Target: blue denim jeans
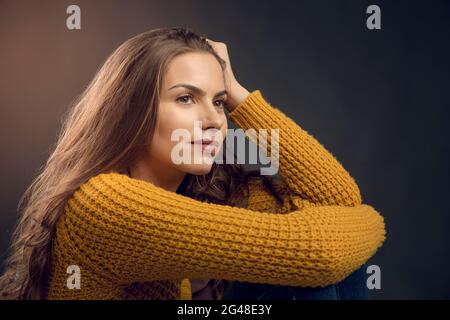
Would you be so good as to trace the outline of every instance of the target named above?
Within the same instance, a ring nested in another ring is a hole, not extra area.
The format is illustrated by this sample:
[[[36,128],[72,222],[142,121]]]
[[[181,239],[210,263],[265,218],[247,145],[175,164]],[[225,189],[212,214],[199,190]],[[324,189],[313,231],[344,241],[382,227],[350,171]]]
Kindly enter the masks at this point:
[[[364,300],[368,299],[368,289],[366,283],[367,276],[366,271],[366,265],[361,266],[361,267],[339,283],[323,287],[314,287],[316,288],[277,285],[260,284],[245,282],[233,281],[223,294],[223,300]]]

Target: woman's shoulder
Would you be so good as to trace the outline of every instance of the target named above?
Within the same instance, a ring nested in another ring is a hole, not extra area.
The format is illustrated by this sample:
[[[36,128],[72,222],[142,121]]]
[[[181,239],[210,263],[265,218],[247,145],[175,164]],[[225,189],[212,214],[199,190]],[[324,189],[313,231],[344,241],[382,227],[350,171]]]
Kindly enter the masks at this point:
[[[111,210],[116,211],[120,208],[126,208],[139,202],[145,202],[145,194],[150,194],[144,190],[152,187],[152,185],[136,179],[133,179],[126,175],[118,172],[103,172],[92,176],[80,184],[69,197],[66,203],[64,210],[65,214],[73,214],[87,216],[92,214]]]
[[[104,172],[94,175],[81,184],[74,194],[74,196],[78,195],[82,193],[88,196],[96,196],[111,197],[109,196],[117,197],[117,195],[127,195],[132,198],[131,194],[138,196],[143,194],[146,190],[150,190],[156,193],[161,192],[166,192],[165,190],[153,184],[143,180],[129,177],[127,174],[120,172],[113,171],[111,172]]]
[[[109,172],[102,172],[92,176],[85,182],[80,186],[85,186],[90,184],[103,185],[107,184],[109,186],[114,186],[123,182],[133,180],[129,176],[124,173],[120,172],[113,171]]]
[[[130,178],[123,174],[115,172],[109,172],[107,173],[99,173],[90,177],[80,184],[76,190],[73,193],[69,199],[69,201],[75,199],[82,201],[93,201],[97,199],[111,196],[114,191],[124,188],[125,184]]]

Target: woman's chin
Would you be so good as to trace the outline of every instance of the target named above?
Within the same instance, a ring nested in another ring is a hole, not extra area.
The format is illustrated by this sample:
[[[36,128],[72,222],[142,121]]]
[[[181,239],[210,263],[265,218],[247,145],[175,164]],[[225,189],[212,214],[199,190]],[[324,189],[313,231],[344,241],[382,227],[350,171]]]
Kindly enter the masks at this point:
[[[205,175],[209,173],[211,171],[213,163],[205,162],[203,162],[199,164],[187,164],[189,165],[184,164],[182,170],[185,172],[189,174],[196,175]]]

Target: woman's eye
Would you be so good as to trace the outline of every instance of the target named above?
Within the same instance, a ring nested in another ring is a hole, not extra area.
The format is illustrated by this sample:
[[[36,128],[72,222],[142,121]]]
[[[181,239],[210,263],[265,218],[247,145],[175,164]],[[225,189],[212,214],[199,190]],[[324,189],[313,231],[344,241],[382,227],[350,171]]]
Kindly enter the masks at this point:
[[[224,100],[219,100],[215,101],[220,103],[217,105],[217,104],[215,105],[221,108],[227,107],[226,106],[226,101]]]
[[[191,99],[193,98],[189,95],[185,95],[183,96],[182,96],[178,98],[177,97],[177,101],[179,101],[183,103],[188,103],[190,98]]]
[[[193,102],[193,97],[190,95],[185,95],[177,98],[176,101],[180,102],[183,104],[188,104],[190,101],[191,99]],[[222,108],[226,107],[226,101],[221,99],[220,100],[216,100],[214,103],[216,107]]]

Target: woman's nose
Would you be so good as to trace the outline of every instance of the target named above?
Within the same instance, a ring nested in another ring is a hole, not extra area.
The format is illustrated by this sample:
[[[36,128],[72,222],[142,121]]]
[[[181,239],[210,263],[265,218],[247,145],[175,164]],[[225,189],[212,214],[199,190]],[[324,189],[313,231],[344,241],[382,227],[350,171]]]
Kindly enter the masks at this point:
[[[201,122],[202,120],[202,128],[205,130],[210,128],[214,128],[219,129],[223,126],[224,117],[221,114],[213,104],[209,104],[211,105],[205,106],[204,111],[202,115]]]

